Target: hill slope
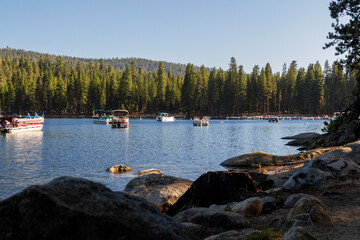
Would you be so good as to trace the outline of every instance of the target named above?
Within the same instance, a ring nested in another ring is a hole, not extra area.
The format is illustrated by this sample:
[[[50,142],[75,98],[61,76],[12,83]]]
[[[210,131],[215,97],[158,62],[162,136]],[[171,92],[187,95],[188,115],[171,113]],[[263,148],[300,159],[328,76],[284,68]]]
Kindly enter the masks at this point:
[[[137,67],[142,69],[148,72],[156,72],[161,61],[157,61],[140,58],[109,58],[104,60],[105,65],[112,65],[116,69],[123,70],[130,65],[133,60],[136,62]],[[0,58],[4,58],[7,54],[10,59],[23,56],[30,58],[40,59],[43,56],[48,55],[51,61],[55,61],[55,60],[59,55],[41,53],[33,51],[28,51],[20,49],[4,48],[0,48]],[[186,66],[185,64],[165,62],[163,62],[165,71],[167,72],[170,70],[175,75],[184,75]],[[101,59],[85,58],[74,57],[66,56],[61,56],[64,60],[71,61],[79,61],[88,63],[89,61],[95,62]],[[197,70],[200,68],[196,67],[194,68]]]

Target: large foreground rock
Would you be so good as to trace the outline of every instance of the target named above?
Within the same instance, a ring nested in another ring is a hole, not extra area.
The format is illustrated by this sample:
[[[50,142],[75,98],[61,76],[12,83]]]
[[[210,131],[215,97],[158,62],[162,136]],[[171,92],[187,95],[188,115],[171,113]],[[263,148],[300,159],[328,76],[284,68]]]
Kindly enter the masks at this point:
[[[165,211],[171,206],[191,187],[192,181],[176,177],[164,175],[155,175],[151,174],[153,175],[148,175],[137,177],[130,181],[126,186],[124,192],[143,198],[152,203],[160,207],[161,211]]]
[[[101,184],[78,178],[62,177],[49,182],[48,184],[28,187],[20,193],[0,202],[0,239],[111,239],[197,239],[181,225],[172,219],[162,214],[148,203],[125,193],[114,192]]]
[[[347,184],[360,184],[360,167],[346,156],[347,152],[351,152],[351,149],[347,148],[337,149],[333,151],[323,155],[308,163],[298,171],[291,176],[283,186],[283,190],[297,190],[305,187],[322,188],[326,188],[335,186],[339,186]]]
[[[254,193],[257,191],[253,182],[249,174],[238,171],[218,171],[214,172],[209,172],[202,175],[197,179],[183,196],[171,207],[169,209],[167,213],[172,216],[179,212],[192,207],[208,207],[213,204],[222,205],[233,202],[239,202],[245,200],[244,196],[250,192]]]
[[[222,166],[229,167],[250,167],[254,164],[259,164],[263,166],[281,166],[301,163],[306,162],[319,156],[329,151],[333,150],[333,148],[323,148],[319,149],[316,149],[309,151],[297,154],[280,156],[267,153],[263,152],[256,152],[242,155],[228,159],[221,163]]]

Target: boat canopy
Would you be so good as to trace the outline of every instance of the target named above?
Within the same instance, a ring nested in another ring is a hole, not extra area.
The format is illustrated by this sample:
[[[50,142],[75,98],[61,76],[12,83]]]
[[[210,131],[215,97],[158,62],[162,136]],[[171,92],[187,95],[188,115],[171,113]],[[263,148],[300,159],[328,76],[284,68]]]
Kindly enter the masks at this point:
[[[130,113],[126,110],[122,109],[117,109],[119,110],[114,110],[112,111],[114,115],[119,115],[126,116]]]
[[[169,113],[162,112],[161,113],[157,113],[157,115],[167,115]]]

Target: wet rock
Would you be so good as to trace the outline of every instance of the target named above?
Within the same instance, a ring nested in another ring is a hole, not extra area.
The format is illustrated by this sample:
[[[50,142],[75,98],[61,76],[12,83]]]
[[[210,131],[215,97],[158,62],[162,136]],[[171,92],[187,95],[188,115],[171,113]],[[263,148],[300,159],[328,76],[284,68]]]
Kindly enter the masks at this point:
[[[232,212],[219,211],[217,210],[206,208],[191,208],[176,214],[173,218],[177,221],[182,223],[189,222],[201,225],[209,229],[212,234],[217,234],[229,230],[236,229],[249,228],[250,224],[249,220],[243,215]]]
[[[313,236],[302,227],[298,226],[293,226],[295,227],[290,228],[283,237],[282,240],[315,240],[317,239]]]
[[[245,154],[235,157],[228,159],[221,163],[222,166],[227,167],[250,167],[253,165],[260,164],[263,166],[281,166],[301,163],[306,162],[327,152],[333,149],[331,148],[319,148],[321,149],[316,149],[309,151],[291,155],[278,156],[263,152],[257,152]]]
[[[284,207],[286,208],[290,208],[294,207],[294,206],[298,200],[304,197],[309,198],[316,198],[312,195],[300,193],[295,193],[297,194],[292,194],[286,198],[286,200],[284,202]]]
[[[129,171],[133,171],[132,170],[131,168],[124,165],[117,165],[113,166],[106,170],[109,172],[115,174],[124,173]]]
[[[291,176],[283,186],[283,190],[297,190],[305,187],[322,188],[327,188],[335,186],[340,186],[346,184],[360,184],[360,168],[357,164],[350,160],[344,155],[347,153],[341,154],[340,153],[348,150],[346,149],[338,149],[331,153],[330,152],[324,156],[320,156],[311,162],[308,163],[303,167]]]
[[[148,175],[137,177],[131,180],[125,187],[124,192],[128,193],[132,195],[140,197],[158,206],[164,212],[171,206],[191,187],[192,181],[185,179],[180,178],[166,175]]]
[[[258,197],[252,197],[254,198],[250,198],[236,204],[232,207],[232,211],[241,214],[258,215],[261,213],[262,209],[262,200]]]
[[[142,176],[147,175],[151,175],[153,174],[160,175],[164,173],[160,170],[158,169],[147,169],[145,170],[141,170],[135,173],[137,175]]]
[[[244,195],[251,193],[255,193],[257,191],[253,182],[248,173],[236,171],[219,171],[215,172],[209,172],[202,175],[196,180],[188,190],[174,205],[170,207],[167,213],[172,216],[179,212],[192,207],[208,207],[213,204],[222,205],[233,202],[239,202],[245,199]]]
[[[1,239],[98,239],[193,239],[197,239],[181,225],[169,217],[162,214],[148,203],[125,193],[112,191],[101,184],[78,178],[68,177],[62,177],[53,180],[47,184],[28,187],[20,193],[0,202],[0,233]]]

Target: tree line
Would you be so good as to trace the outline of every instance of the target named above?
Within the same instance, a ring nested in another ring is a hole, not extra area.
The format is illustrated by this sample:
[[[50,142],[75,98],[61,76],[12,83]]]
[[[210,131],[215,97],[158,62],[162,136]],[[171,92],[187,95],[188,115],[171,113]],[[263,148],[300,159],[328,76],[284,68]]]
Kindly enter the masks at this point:
[[[281,73],[273,73],[269,63],[264,67],[254,66],[250,73],[246,73],[242,65],[237,65],[235,58],[231,58],[228,69],[208,69],[203,66],[197,68],[192,64],[186,64],[185,74],[173,74],[171,70],[165,71],[163,63],[159,63],[156,71],[147,71],[137,65],[134,59],[124,70],[116,69],[110,64],[106,64],[102,59],[94,62],[72,61],[66,60],[59,56],[53,59],[48,55],[41,55],[39,59],[29,57],[24,55],[11,57],[7,56],[0,58],[0,106],[3,113],[25,113],[29,111],[43,111],[49,114],[83,114],[90,113],[95,109],[126,109],[133,113],[154,113],[158,111],[183,112],[190,114],[235,115],[254,113],[295,113],[315,115],[339,111],[342,107],[343,99],[351,94],[356,85],[355,74],[347,74],[338,63],[325,63],[323,68],[319,62],[310,65],[306,68],[298,67],[295,60],[288,66],[284,65]]]
[[[139,58],[107,58],[102,60],[106,66],[110,65],[116,70],[125,70],[127,66],[130,66],[131,62],[135,60],[138,69],[141,67],[144,71],[151,72],[157,71],[160,61],[151,60],[147,59]],[[0,58],[4,58],[7,56],[11,59],[22,56],[27,57],[30,59],[34,59],[38,60],[46,54],[41,53],[33,51],[27,51],[20,49],[13,49],[8,47],[6,48],[0,48]],[[184,75],[186,65],[178,63],[162,62],[166,72],[170,71],[176,75]],[[85,58],[65,56],[61,56],[64,61],[67,61],[69,65],[76,65],[77,62],[87,63],[100,61],[100,59]],[[47,55],[52,63],[56,61],[57,55],[53,55],[47,54]],[[197,71],[200,67],[196,67]]]

